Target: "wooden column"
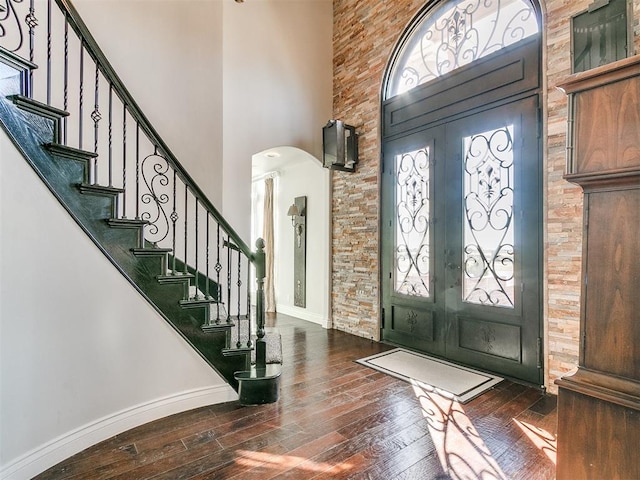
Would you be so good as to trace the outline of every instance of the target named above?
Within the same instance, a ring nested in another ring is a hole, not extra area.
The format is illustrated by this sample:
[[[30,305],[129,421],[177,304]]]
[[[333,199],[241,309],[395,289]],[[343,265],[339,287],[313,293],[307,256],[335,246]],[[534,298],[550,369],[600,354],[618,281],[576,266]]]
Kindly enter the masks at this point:
[[[640,55],[571,76],[559,87],[569,95],[569,116],[567,180],[582,187],[584,194],[583,258],[579,366],[575,374],[558,379],[558,479],[640,479]]]

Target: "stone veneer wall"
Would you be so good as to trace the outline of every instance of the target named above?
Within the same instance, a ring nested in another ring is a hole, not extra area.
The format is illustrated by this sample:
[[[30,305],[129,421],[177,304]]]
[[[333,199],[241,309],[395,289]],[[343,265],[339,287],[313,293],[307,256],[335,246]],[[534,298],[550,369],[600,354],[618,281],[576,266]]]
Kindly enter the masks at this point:
[[[379,249],[380,94],[384,72],[390,55],[405,27],[426,2],[422,0],[334,0],[334,117],[356,126],[359,134],[359,162],[356,173],[333,172],[333,225],[332,310],[333,328],[368,338],[379,339]],[[557,391],[552,381],[577,365],[580,300],[581,244],[582,224],[582,191],[564,180],[567,108],[566,95],[554,87],[570,74],[570,17],[586,9],[592,0],[546,0],[543,5],[544,51],[544,66],[546,130],[543,147],[544,157],[544,319],[546,358],[546,386],[553,392]],[[634,0],[634,29],[635,51],[640,54],[640,2]]]

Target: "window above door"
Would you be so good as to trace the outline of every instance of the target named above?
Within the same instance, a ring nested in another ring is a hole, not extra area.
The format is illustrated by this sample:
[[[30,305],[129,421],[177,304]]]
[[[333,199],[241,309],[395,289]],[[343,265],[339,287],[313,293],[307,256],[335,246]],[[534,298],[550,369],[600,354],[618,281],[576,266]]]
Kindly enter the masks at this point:
[[[529,0],[453,0],[439,3],[433,8],[425,10],[415,23],[415,27],[407,30],[390,71],[384,96],[388,99],[432,80],[535,34],[540,30],[536,13]]]

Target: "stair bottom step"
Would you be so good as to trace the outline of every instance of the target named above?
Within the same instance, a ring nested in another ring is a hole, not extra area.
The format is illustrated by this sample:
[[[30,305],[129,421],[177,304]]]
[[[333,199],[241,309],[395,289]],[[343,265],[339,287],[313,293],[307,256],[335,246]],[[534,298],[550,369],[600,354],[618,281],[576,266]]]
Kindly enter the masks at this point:
[[[281,370],[280,365],[273,364],[262,368],[252,367],[250,370],[237,372],[233,374],[239,385],[238,391],[240,404],[244,406],[260,405],[274,403],[278,400]]]

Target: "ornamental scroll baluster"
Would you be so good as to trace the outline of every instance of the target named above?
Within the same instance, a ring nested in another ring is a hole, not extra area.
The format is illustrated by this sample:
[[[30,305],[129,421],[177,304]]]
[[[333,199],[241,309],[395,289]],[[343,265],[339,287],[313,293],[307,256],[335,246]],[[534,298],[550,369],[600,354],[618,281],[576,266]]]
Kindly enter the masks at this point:
[[[15,4],[23,3],[23,0],[7,0],[5,9],[0,11],[0,39],[3,39],[3,47],[9,51],[14,52],[18,52],[24,44],[24,34],[19,16]],[[11,43],[6,43],[5,39],[11,40]],[[15,28],[15,32],[11,31]]]
[[[168,177],[169,165],[165,158],[159,154],[156,147],[154,153],[145,157],[142,161],[140,167],[143,181],[147,191],[140,196],[140,202],[148,207],[142,211],[140,218],[150,223],[147,232],[150,236],[149,240],[156,245],[164,240],[169,235],[170,227],[169,218],[163,206],[170,202],[170,197],[167,193],[161,192],[161,189],[168,186],[170,182]]]
[[[214,267],[216,274],[216,316],[215,323],[220,325],[220,311],[222,299],[222,291],[220,287],[220,273],[222,269],[221,259],[220,255],[221,241],[221,231],[219,222],[217,226],[216,239],[216,263]]]

